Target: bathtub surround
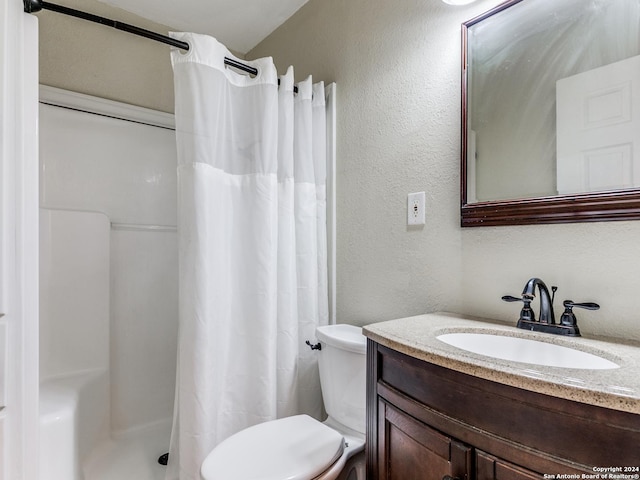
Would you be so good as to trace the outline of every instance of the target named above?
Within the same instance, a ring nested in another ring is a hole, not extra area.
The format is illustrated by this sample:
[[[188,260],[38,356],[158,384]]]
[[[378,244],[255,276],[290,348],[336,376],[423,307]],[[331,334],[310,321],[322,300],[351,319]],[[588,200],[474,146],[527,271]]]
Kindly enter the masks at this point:
[[[279,78],[270,57],[248,63],[259,72],[254,77],[226,68],[224,60],[234,56],[212,37],[187,33],[171,33],[174,38],[190,43],[189,52],[171,51],[175,77],[179,210],[180,330],[175,412],[167,479],[199,480],[200,466],[211,449],[232,434],[258,423],[303,412],[320,420],[322,407],[316,354],[305,346],[305,340],[314,339],[316,326],[328,324],[326,197],[327,143],[324,83],[313,84],[310,77],[298,84],[295,97],[292,66]]]
[[[41,303],[40,322],[40,377],[42,381],[69,376],[81,372],[96,372],[109,373],[109,289],[110,223],[107,216],[99,213],[62,210],[40,209],[40,299]],[[42,128],[46,129],[48,125],[45,118]]]
[[[40,480],[82,479],[82,463],[97,445],[108,440],[110,431],[109,326],[109,242],[110,223],[108,217],[101,213],[40,209],[40,379]],[[41,127],[47,128],[46,120]]]
[[[40,111],[41,153],[41,222],[40,403],[42,480],[112,480],[131,474],[141,480],[159,479],[165,469],[154,464],[157,457],[168,449],[174,396],[177,340],[177,289],[176,178],[175,138],[173,116],[42,86]]]

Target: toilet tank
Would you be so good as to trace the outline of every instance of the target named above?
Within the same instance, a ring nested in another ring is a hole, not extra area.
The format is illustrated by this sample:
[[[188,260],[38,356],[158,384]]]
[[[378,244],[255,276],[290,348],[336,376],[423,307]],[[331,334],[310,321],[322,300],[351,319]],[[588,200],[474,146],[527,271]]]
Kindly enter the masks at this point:
[[[344,324],[317,327],[316,332],[317,337],[321,344],[318,360],[322,392],[325,408],[330,418],[359,433],[365,434],[366,396],[366,337],[362,336],[361,328]]]

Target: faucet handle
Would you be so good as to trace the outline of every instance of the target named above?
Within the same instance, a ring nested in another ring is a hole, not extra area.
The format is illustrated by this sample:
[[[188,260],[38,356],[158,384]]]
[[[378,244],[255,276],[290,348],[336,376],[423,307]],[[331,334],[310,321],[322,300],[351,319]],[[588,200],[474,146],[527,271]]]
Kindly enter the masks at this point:
[[[530,306],[532,299],[524,294],[523,297],[515,297],[510,295],[506,295],[500,298],[507,302],[514,302],[523,301],[524,305],[520,313],[520,320],[535,321],[535,315],[533,311]]]
[[[574,336],[580,336],[580,332],[577,324],[577,320],[572,310],[574,306],[575,307],[582,308],[590,310],[597,310],[601,307],[597,304],[592,302],[577,303],[570,300],[565,300],[563,303],[565,310],[561,317],[560,325],[567,327],[572,331]]]
[[[511,302],[524,301],[524,299],[519,297],[515,297],[510,295],[506,295],[500,298],[502,299],[502,300],[507,302]]]
[[[574,302],[571,300],[564,300],[563,305],[569,310],[574,307],[582,308],[590,310],[597,310],[601,307],[596,303],[590,302],[578,303]]]

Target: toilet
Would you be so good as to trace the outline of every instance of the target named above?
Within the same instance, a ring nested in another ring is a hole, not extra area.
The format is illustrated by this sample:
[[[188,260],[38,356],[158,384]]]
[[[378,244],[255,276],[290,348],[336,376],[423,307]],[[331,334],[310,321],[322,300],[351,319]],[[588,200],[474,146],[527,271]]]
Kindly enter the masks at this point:
[[[320,422],[306,415],[297,415],[267,422],[247,428],[226,439],[213,449],[202,464],[201,473],[203,480],[333,480],[338,478],[348,461],[363,450],[365,442],[366,376],[366,340],[359,327],[341,324],[318,327],[315,332],[322,348],[317,351],[323,399],[328,416],[327,420]],[[350,470],[340,477],[346,480],[364,480],[364,466],[362,462],[349,462]]]

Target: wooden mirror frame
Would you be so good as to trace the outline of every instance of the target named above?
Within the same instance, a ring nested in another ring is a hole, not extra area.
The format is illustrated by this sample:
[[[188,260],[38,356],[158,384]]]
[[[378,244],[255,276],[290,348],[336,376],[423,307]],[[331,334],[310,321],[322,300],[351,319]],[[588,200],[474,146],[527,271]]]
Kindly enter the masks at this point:
[[[640,188],[570,195],[564,195],[519,199],[467,203],[467,121],[467,52],[468,28],[489,17],[518,3],[523,0],[509,0],[482,14],[462,24],[462,72],[461,83],[462,89],[461,128],[461,227],[468,227],[566,223],[606,221],[635,220],[640,219]]]

